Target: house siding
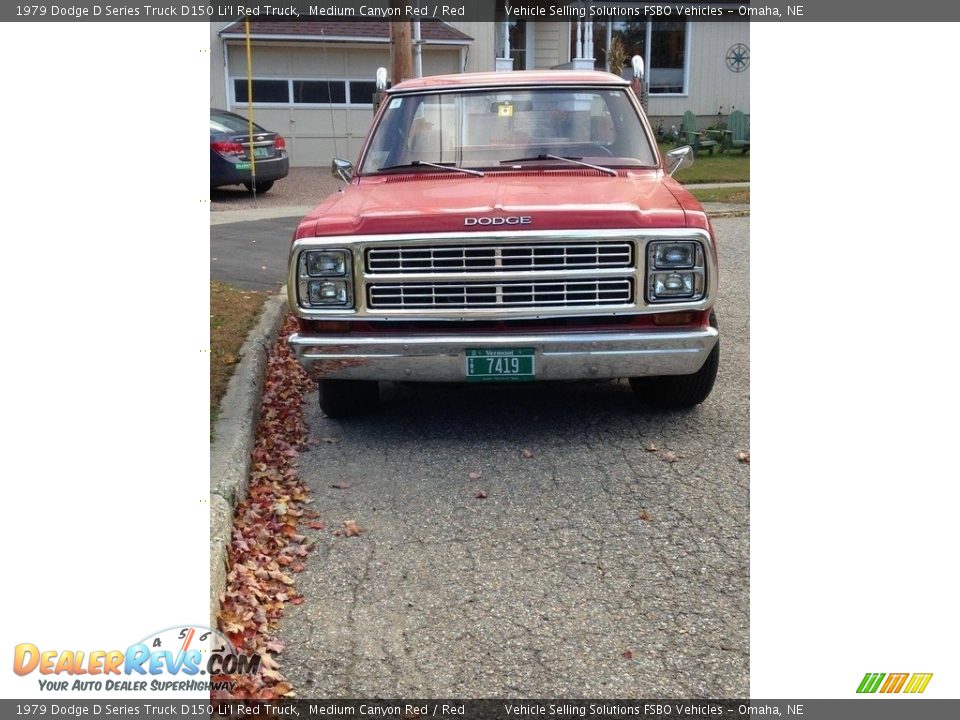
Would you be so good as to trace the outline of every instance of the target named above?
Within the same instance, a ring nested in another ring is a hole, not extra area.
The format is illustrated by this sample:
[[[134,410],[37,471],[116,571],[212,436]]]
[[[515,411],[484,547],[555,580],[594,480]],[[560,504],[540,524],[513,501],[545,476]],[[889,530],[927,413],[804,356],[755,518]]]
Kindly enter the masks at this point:
[[[554,66],[568,61],[569,50],[567,22],[537,22],[530,25],[534,27],[534,69],[548,69]]]

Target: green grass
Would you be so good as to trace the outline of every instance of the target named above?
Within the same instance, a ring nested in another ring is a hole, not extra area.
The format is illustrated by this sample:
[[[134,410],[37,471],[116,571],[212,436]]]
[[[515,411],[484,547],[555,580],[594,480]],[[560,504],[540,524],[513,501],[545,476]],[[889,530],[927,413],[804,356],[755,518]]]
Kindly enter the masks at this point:
[[[696,188],[690,189],[691,194],[701,202],[730,203],[749,204],[750,200],[750,187],[720,187],[718,188]]]
[[[738,151],[729,151],[725,153],[720,153],[715,149],[712,156],[705,151],[698,154],[692,167],[679,170],[674,177],[682,184],[722,182],[741,182],[750,180],[749,170],[750,164],[750,157]],[[659,144],[660,152],[664,155],[675,147],[670,144]]]

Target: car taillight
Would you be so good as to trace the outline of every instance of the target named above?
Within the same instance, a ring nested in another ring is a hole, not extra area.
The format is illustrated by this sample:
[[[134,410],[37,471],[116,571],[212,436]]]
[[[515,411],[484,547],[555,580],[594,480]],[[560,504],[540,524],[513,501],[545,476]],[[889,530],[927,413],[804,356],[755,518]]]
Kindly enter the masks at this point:
[[[286,146],[285,140],[282,136],[278,136],[275,140],[274,145],[276,150],[284,150]]]
[[[245,149],[243,145],[237,142],[223,141],[211,142],[211,149],[224,156],[233,155],[240,155],[244,153]]]

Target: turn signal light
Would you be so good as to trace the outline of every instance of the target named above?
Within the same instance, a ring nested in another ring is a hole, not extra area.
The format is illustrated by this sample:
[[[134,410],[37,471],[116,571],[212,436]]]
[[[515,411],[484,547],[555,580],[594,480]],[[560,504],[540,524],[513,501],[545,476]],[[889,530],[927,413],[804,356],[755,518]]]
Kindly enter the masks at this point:
[[[697,313],[691,312],[678,312],[674,313],[666,313],[656,314],[652,317],[654,325],[661,326],[666,326],[687,325],[691,324],[695,321]]]

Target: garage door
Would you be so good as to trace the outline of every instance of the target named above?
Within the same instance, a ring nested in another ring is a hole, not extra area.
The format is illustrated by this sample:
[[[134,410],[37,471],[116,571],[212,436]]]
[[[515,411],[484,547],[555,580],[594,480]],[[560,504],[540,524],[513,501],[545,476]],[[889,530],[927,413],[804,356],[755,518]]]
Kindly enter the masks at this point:
[[[286,136],[292,166],[328,167],[333,156],[355,160],[373,117],[372,98],[376,69],[390,65],[389,44],[324,46],[320,44],[283,46],[254,43],[252,56],[254,119],[259,125]],[[228,90],[231,111],[247,116],[246,54],[243,45],[229,44],[228,49]],[[455,45],[423,48],[424,75],[432,75],[459,72],[460,50]]]

